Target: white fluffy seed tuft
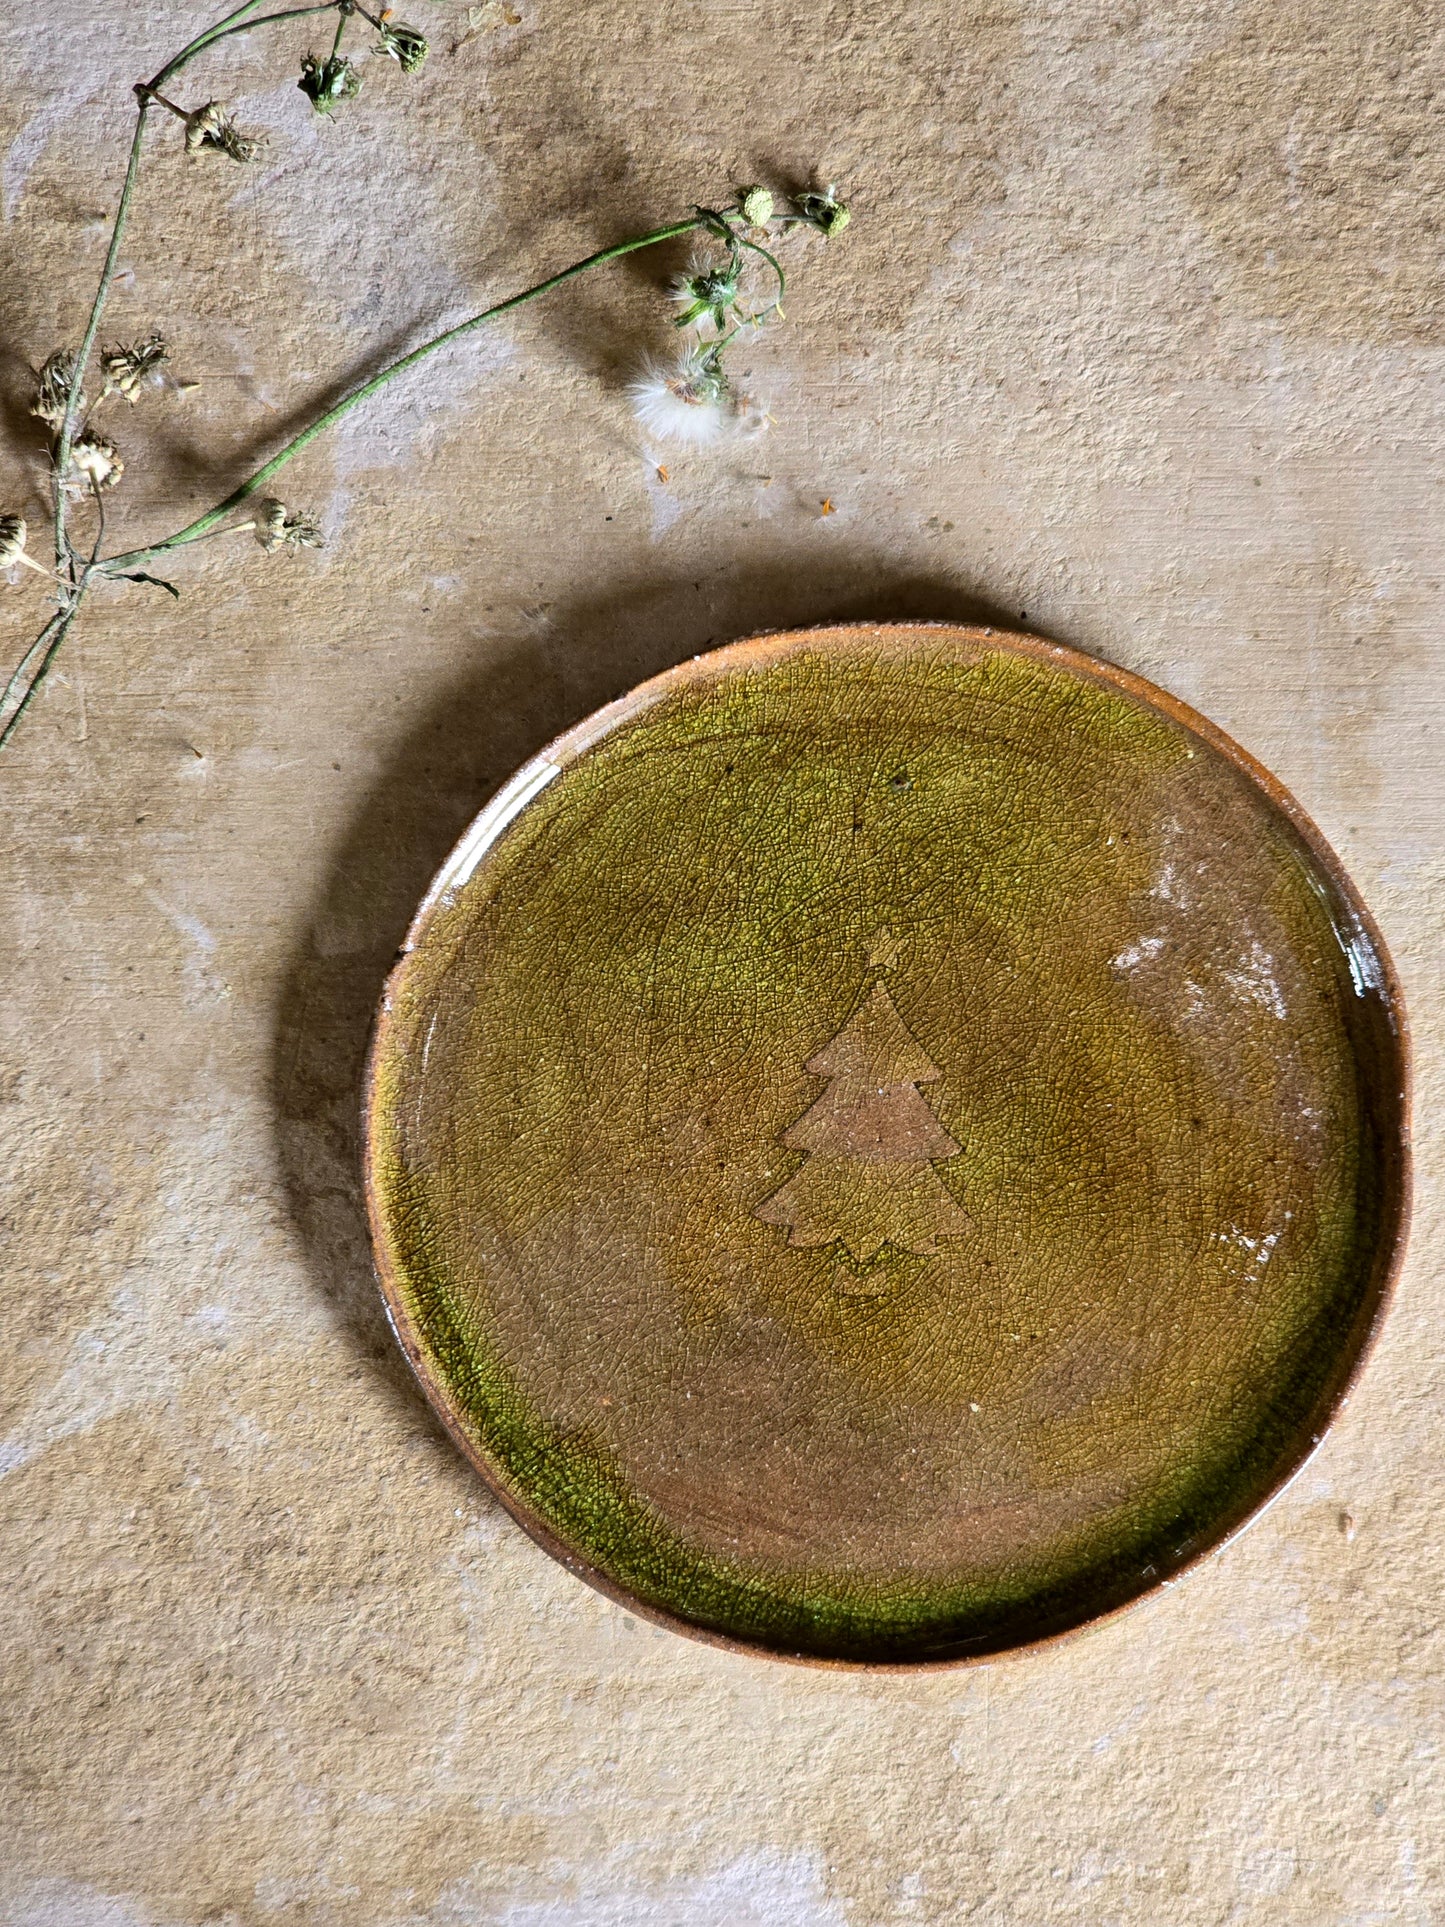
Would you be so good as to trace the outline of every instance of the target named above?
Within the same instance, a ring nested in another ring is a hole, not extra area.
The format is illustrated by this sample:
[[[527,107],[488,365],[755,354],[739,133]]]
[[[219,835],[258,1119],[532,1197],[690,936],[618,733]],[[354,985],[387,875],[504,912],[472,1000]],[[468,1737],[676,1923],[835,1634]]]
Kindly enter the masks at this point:
[[[633,413],[645,431],[659,439],[696,446],[718,440],[728,422],[722,382],[695,357],[686,357],[679,363],[650,362],[628,388]]]

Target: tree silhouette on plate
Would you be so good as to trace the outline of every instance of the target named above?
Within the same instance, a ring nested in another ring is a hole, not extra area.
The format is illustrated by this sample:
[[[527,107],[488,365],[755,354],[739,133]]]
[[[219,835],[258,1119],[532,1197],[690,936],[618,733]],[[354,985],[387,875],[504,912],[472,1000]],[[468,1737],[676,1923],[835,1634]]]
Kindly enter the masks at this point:
[[[754,1210],[758,1220],[788,1229],[790,1247],[840,1245],[857,1267],[867,1267],[889,1242],[909,1254],[933,1254],[938,1239],[964,1234],[969,1221],[934,1167],[958,1154],[960,1146],[941,1126],[919,1086],[940,1080],[941,1073],[909,1032],[883,983],[877,980],[841,1029],[804,1067],[811,1076],[827,1079],[827,1087],[780,1139],[787,1148],[808,1154],[800,1169]],[[872,1286],[840,1265],[839,1288],[870,1291]]]

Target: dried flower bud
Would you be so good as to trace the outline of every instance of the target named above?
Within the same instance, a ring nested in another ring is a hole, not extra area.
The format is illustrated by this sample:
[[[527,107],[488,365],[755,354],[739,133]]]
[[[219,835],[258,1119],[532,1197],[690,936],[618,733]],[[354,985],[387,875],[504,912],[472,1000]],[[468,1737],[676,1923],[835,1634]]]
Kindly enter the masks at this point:
[[[309,53],[303,57],[301,75],[297,84],[310,100],[316,113],[331,115],[338,104],[354,98],[360,92],[361,78],[348,57],[337,55],[322,57]]]
[[[236,162],[245,163],[253,161],[261,150],[262,143],[259,137],[242,135],[225,113],[221,103],[211,100],[190,114],[185,121],[185,151],[192,156],[207,150],[223,153]]]
[[[269,554],[283,547],[295,549],[303,547],[322,548],[323,538],[319,525],[311,518],[301,513],[291,513],[281,501],[272,499],[262,503],[256,517],[256,540]]]
[[[110,489],[116,486],[122,478],[125,464],[116,445],[107,438],[88,430],[75,440],[71,452],[71,464],[80,480],[70,482],[72,488]]]
[[[76,355],[70,350],[57,350],[50,355],[38,372],[37,391],[30,408],[30,413],[57,430],[63,424],[72,387],[76,380]],[[77,396],[76,413],[82,415],[86,406],[86,397],[82,393]]]
[[[815,227],[827,237],[835,235],[848,225],[851,215],[848,206],[837,199],[834,187],[830,184],[821,192],[806,192],[797,197],[795,205],[798,218],[808,225]]]
[[[422,66],[429,52],[429,44],[424,34],[418,29],[404,23],[392,25],[383,20],[380,30],[381,36],[377,51],[398,61],[405,73],[412,74]]]
[[[772,217],[774,210],[774,197],[768,189],[758,184],[739,191],[738,207],[745,221],[754,226],[762,226]]]
[[[0,573],[19,563],[42,575],[48,575],[49,571],[26,552],[27,524],[24,517],[11,514],[0,515]]]
[[[130,347],[116,346],[103,349],[100,364],[105,379],[101,399],[116,393],[131,405],[138,399],[142,386],[168,358],[168,347],[159,335],[154,333],[145,341]]]

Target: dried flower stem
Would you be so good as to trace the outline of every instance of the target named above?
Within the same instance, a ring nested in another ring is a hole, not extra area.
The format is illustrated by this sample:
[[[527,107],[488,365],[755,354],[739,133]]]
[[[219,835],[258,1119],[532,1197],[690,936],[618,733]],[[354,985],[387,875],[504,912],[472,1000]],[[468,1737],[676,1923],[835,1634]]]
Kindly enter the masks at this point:
[[[0,749],[9,741],[43,682],[81,606],[77,599],[56,612],[21,659],[0,696],[0,714],[6,718],[0,730]]]
[[[65,486],[76,429],[83,377],[100,327],[104,306],[113,282],[140,165],[150,102],[149,94],[140,96],[126,174],[99,283],[76,362],[76,371],[57,438],[54,485],[55,549],[57,571],[67,570],[70,562],[70,547],[67,526],[68,501]],[[252,10],[261,0],[248,0],[247,10]]]
[[[265,23],[252,18],[263,0],[243,0],[241,5],[197,36],[166,63],[149,82],[138,84],[136,121],[123,185],[99,282],[76,361],[76,374],[56,444],[54,493],[56,571],[68,571],[71,559],[66,522],[68,506],[65,485],[76,428],[81,387],[114,279],[142,158],[144,138],[152,101],[166,84],[198,55],[226,35]],[[328,4],[297,10],[306,12],[327,11],[336,0],[328,0]],[[268,16],[272,19],[293,17],[290,13]]]
[[[159,92],[158,88],[152,87],[147,89],[151,99],[177,117],[184,121],[189,119],[187,110],[173,102]]]
[[[187,44],[147,82],[138,84],[136,121],[125,176],[104,264],[76,362],[76,378],[58,438],[55,461],[55,538],[57,570],[68,568],[69,548],[66,528],[67,502],[63,485],[76,428],[81,383],[90,359],[115,274],[140,167],[151,101],[160,99],[159,90],[216,41],[275,22],[332,10],[339,2],[333,0],[253,18],[263,0],[242,0],[242,4]],[[167,101],[162,103],[184,117],[184,111]]]
[[[205,43],[209,46],[232,35],[251,31],[275,22],[301,18],[332,10],[338,5],[338,0],[315,0],[314,4],[288,9],[246,20],[237,25],[224,27]]]
[[[54,540],[59,609],[21,660],[0,698],[0,749],[8,741],[47,675],[77,613],[95,565],[95,557],[78,576],[67,526],[69,503],[66,485],[77,428],[83,382],[115,276],[140,168],[151,105],[159,90],[209,47],[230,35],[282,19],[331,10],[338,0],[254,18],[263,0],[242,0],[242,4],[191,40],[147,82],[136,85],[136,118],[123,183],[97,288],[78,353],[64,416],[58,428],[54,460]]]
[[[271,480],[278,471],[348,413],[406,371],[444,347],[580,275],[636,251],[668,241],[693,231],[714,217],[699,213],[688,219],[661,227],[594,253],[525,290],[457,324],[387,366],[328,409],[221,502],[182,529],[156,543],[109,558],[98,565],[98,574],[120,573],[214,532],[218,523]]]
[[[49,670],[93,577],[120,577],[167,553],[207,537],[233,531],[219,526],[229,514],[264,487],[278,471],[351,411],[408,370],[441,349],[585,273],[647,247],[659,245],[718,222],[722,217],[704,209],[690,217],[649,231],[596,252],[445,331],[396,360],[334,404],[212,509],[163,540],[100,560],[93,558],[67,589],[63,625],[49,624],[42,639],[50,639],[28,684],[22,672],[36,659],[40,641],[29,650],[0,700],[0,749],[5,745]],[[25,695],[8,717],[5,712],[17,689],[24,686]]]
[[[41,399],[53,390],[44,418],[57,425],[53,490],[56,612],[23,656],[0,695],[0,748],[8,742],[47,676],[94,579],[123,578],[178,592],[173,585],[139,571],[139,565],[212,536],[253,531],[266,549],[318,545],[318,525],[277,502],[263,503],[254,519],[223,527],[228,517],[338,421],[423,360],[583,274],[638,251],[702,230],[728,250],[726,265],[694,274],[679,296],[689,307],[678,326],[690,326],[699,314],[717,333],[696,350],[714,410],[728,391],[720,355],[739,333],[779,311],[786,283],[779,261],[753,237],[772,215],[773,197],[765,188],[745,189],[724,213],[697,207],[690,216],[601,249],[433,337],[359,384],[319,416],[215,506],[170,536],[106,558],[104,489],[118,480],[125,464],[113,443],[91,431],[83,386],[116,272],[137,182],[153,104],[187,122],[187,147],[215,146],[237,161],[251,160],[256,143],[231,127],[218,101],[189,112],[160,91],[199,55],[234,34],[329,11],[338,19],[331,54],[325,63],[306,55],[300,84],[320,113],[353,96],[359,82],[340,50],[347,23],[355,13],[383,33],[382,49],[413,74],[427,57],[427,38],[415,27],[388,27],[389,11],[377,18],[355,0],[326,0],[258,15],[263,0],[244,1],[189,42],[148,81],[135,84],[136,122],[106,255],[80,347],[73,358],[59,349],[41,371]],[[101,400],[114,391],[134,400],[146,370],[166,353],[158,335],[136,349],[109,349]],[[775,298],[752,314],[738,305],[739,268],[743,249],[762,258],[777,279]],[[77,485],[72,468],[88,482],[98,521],[89,556],[81,556],[71,539],[67,516]],[[831,233],[845,224],[849,213],[830,190],[796,199],[793,220]],[[351,85],[326,89],[308,83],[308,69],[331,69],[344,69]],[[24,551],[24,522],[19,516],[6,516],[16,560],[39,567]],[[203,139],[191,140],[193,126],[209,115]]]

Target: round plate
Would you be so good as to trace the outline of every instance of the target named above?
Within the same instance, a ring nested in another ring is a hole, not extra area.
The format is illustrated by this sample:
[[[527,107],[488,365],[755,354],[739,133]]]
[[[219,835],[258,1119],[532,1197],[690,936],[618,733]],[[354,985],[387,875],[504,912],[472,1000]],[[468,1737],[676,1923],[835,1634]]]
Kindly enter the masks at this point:
[[[931,625],[828,629],[762,638],[682,664],[571,731],[517,775],[481,814],[432,887],[387,989],[369,1068],[366,1154],[375,1250],[393,1323],[431,1402],[506,1506],[543,1545],[615,1598],[687,1631],[798,1657],[913,1664],[980,1656],[1045,1638],[1122,1605],[1221,1541],[1301,1463],[1341,1398],[1379,1316],[1400,1243],[1406,1202],[1406,1051],[1396,982],[1370,919],[1317,831],[1275,782],[1207,721],[1138,678],[1033,637]]]

